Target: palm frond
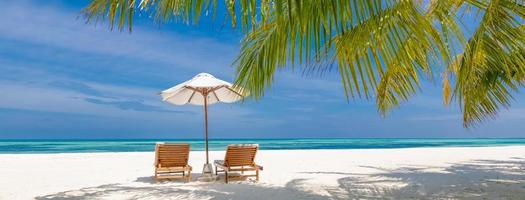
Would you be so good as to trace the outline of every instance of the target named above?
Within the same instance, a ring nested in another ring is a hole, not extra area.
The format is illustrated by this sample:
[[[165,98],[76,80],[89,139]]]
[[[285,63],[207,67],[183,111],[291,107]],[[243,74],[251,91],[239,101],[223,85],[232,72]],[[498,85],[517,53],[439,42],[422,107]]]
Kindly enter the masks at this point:
[[[203,12],[211,12],[215,16],[218,7],[217,0],[143,0],[139,2],[135,0],[92,0],[90,4],[81,11],[86,16],[87,22],[95,21],[99,21],[107,19],[112,30],[116,25],[120,31],[127,27],[131,32],[133,25],[133,20],[136,9],[152,17],[156,21],[160,23],[170,21],[180,21],[184,23],[197,23]],[[240,18],[240,24],[243,30],[247,30],[255,25],[257,21],[256,15],[258,12],[256,0],[225,0],[225,5],[230,15],[231,20],[234,27],[238,25],[237,18]],[[260,9],[264,19],[265,12],[261,11],[267,10],[271,3],[268,1],[261,1]]]
[[[341,8],[336,1],[327,0],[309,1],[292,0],[274,2],[272,7],[265,19],[244,38],[241,47],[241,53],[235,61],[237,68],[237,79],[236,84],[243,86],[249,90],[253,97],[258,98],[264,94],[265,89],[271,85],[276,69],[295,64],[296,62],[300,63],[319,59],[313,57],[320,54],[327,42],[331,42],[329,36],[341,30],[338,26],[343,26],[339,20],[344,20],[348,22],[347,14],[343,14],[343,17],[337,18],[333,12],[334,9]],[[341,12],[347,9],[342,9]]]
[[[484,9],[484,15],[480,23],[478,28],[470,39],[458,65],[457,78],[455,92],[463,112],[463,122],[465,127],[469,127],[476,123],[492,118],[496,116],[501,107],[509,107],[512,99],[512,92],[516,92],[520,86],[524,85],[523,76],[525,69],[525,63],[523,58],[525,50],[525,33],[520,22],[525,15],[525,7],[518,5],[515,1],[503,0],[495,0],[488,2],[481,1],[472,3],[479,8]]]
[[[249,89],[253,95],[257,98],[263,95],[266,88],[271,85],[275,70],[289,64],[309,62],[319,62],[323,60],[333,60],[337,64],[346,93],[349,98],[356,97],[369,98],[376,95],[379,111],[384,114],[417,91],[419,85],[421,74],[427,74],[430,78],[432,71],[430,65],[442,59],[448,59],[449,52],[443,42],[440,34],[427,19],[417,5],[410,1],[387,1],[384,5],[367,1],[355,1],[351,4],[344,1],[319,1],[300,1],[299,6],[295,4],[284,4],[279,6],[291,10],[270,18],[268,22],[248,34],[243,43],[240,54],[236,62],[238,72],[237,77],[237,84]]]
[[[107,16],[110,26],[110,29],[114,29],[115,23],[121,31],[127,24],[129,31],[132,31],[133,18],[135,13],[136,4],[136,0],[93,0],[89,5],[82,10],[86,17],[87,22],[104,20]]]
[[[501,108],[510,106],[513,93],[525,84],[525,30],[524,26],[525,8],[523,1],[511,0],[432,0],[428,1],[398,0],[371,1],[365,0],[224,0],[224,7],[230,16],[232,26],[238,27],[246,33],[241,45],[241,51],[234,63],[237,69],[236,84],[245,88],[258,100],[272,84],[275,73],[281,68],[298,65],[305,66],[307,71],[324,71],[335,66],[340,74],[347,98],[375,98],[380,113],[384,115],[417,92],[422,79],[433,80],[435,71],[439,71],[443,78],[443,93],[445,105],[457,99],[464,115],[463,123],[467,127],[495,116]],[[107,20],[112,30],[116,26],[120,31],[127,27],[131,30],[136,12],[143,12],[159,22],[176,21],[187,23],[197,23],[203,12],[216,14],[218,5],[217,0],[115,0],[93,0],[83,11],[88,22]],[[472,36],[467,39],[462,26],[462,14],[473,12],[482,19]]]

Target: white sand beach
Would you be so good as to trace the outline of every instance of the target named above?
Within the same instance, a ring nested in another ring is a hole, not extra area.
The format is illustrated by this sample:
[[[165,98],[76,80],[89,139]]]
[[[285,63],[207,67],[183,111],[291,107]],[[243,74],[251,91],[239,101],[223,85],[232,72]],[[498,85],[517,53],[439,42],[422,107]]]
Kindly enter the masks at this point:
[[[305,150],[261,150],[257,156],[257,163],[264,166],[260,182],[247,181],[235,181],[225,184],[222,179],[213,183],[199,182],[195,180],[189,183],[178,181],[164,181],[157,183],[152,180],[154,152],[124,153],[74,153],[52,154],[0,154],[0,199],[162,199],[356,199],[441,199],[445,198],[478,199],[525,199],[525,146],[508,146],[502,147],[414,148],[402,149]],[[190,163],[194,168],[194,179],[198,178],[204,159],[204,152],[190,152]],[[224,151],[214,151],[209,153],[212,159],[223,159]]]

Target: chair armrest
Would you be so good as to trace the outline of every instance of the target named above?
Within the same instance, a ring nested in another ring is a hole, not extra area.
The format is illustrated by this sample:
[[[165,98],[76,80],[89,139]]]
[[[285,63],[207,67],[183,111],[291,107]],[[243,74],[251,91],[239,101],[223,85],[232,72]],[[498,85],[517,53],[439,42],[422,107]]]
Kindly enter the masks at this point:
[[[215,160],[214,163],[215,166],[224,170],[227,171],[229,170],[229,167],[225,166],[224,161],[225,160]]]
[[[226,166],[224,164],[224,160],[214,160],[213,164],[214,163],[216,165]]]

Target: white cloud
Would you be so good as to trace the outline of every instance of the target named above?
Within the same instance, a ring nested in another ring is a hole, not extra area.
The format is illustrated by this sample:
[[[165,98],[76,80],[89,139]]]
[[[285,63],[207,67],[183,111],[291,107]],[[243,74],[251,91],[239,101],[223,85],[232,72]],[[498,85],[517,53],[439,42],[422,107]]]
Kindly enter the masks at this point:
[[[118,85],[78,80],[65,76],[48,73],[44,70],[34,69],[18,68],[15,73],[31,78],[30,80],[25,79],[15,80],[0,79],[0,90],[4,95],[0,100],[0,108],[47,112],[54,112],[126,119],[162,122],[166,125],[173,124],[202,124],[202,107],[194,106],[175,106],[162,102],[158,94],[162,89],[129,85]],[[265,127],[282,123],[282,121],[258,116],[257,111],[249,106],[234,104],[216,105],[210,107],[210,121],[220,127],[228,129],[235,128],[246,128]],[[16,65],[9,65],[9,71],[15,71]]]
[[[139,60],[150,64],[146,66],[130,66],[125,69],[116,69],[115,77],[125,73],[146,74],[151,77],[163,78],[161,81],[170,80],[174,83],[185,77],[180,74],[194,74],[201,71],[210,71],[222,77],[232,77],[232,68],[228,68],[235,55],[238,48],[236,44],[224,43],[212,38],[185,36],[165,30],[150,29],[144,30],[138,24],[132,34],[108,31],[107,27],[98,27],[84,24],[83,19],[78,19],[78,10],[70,10],[54,6],[38,5],[34,2],[22,1],[4,2],[0,10],[0,40],[9,41],[13,48],[19,48],[17,44],[30,44],[38,48],[23,47],[23,55],[31,59],[12,58],[6,55],[0,55],[0,69],[5,73],[0,76],[0,91],[7,95],[0,99],[0,108],[50,112],[57,112],[112,117],[157,120],[164,118],[180,122],[189,121],[201,121],[202,119],[163,111],[177,111],[202,113],[201,108],[192,106],[175,107],[161,102],[158,93],[162,88],[144,87],[132,84],[118,84],[108,80],[103,82],[92,81],[82,75],[83,71],[72,66],[55,66],[51,61],[64,65],[72,65],[67,61],[74,60],[96,63],[88,56],[101,56],[108,65],[124,60],[130,61]],[[254,113],[249,107],[231,108],[224,107],[212,108],[221,119],[232,121],[239,120]],[[79,56],[74,58],[66,58],[49,49],[61,49]],[[53,74],[52,68],[60,68],[70,73]],[[102,68],[107,66],[92,66],[92,68]],[[257,117],[251,121],[261,122]]]
[[[407,118],[407,120],[412,121],[455,121],[460,122],[461,120],[461,115],[459,114],[452,114],[436,115],[429,114],[425,115],[420,115]]]
[[[501,121],[510,120],[521,120],[525,119],[525,108],[509,108],[511,109],[501,111],[500,115],[498,120],[503,120]]]
[[[437,115],[435,114],[430,113],[425,115],[420,115],[414,116],[407,118],[407,120],[416,121],[454,121],[458,123],[462,122],[462,114],[439,114]],[[510,120],[521,120],[525,119],[525,108],[521,108],[517,107],[519,108],[511,108],[507,110],[501,110],[497,117],[495,119],[496,122],[500,122]]]
[[[195,72],[213,70],[224,75],[232,75],[228,73],[222,73],[226,70],[216,70],[216,68],[226,69],[231,63],[237,51],[238,46],[220,42],[214,39],[199,37],[190,37],[163,30],[162,31],[149,28],[143,31],[138,24],[135,30],[131,35],[126,32],[110,31],[105,26],[99,27],[85,24],[82,18],[78,18],[79,11],[70,10],[41,5],[34,5],[34,3],[22,1],[12,1],[4,2],[0,10],[0,38],[64,49],[94,55],[112,56],[116,60],[127,58],[139,59],[155,63],[163,63],[164,69],[169,69],[174,67]],[[159,66],[145,66],[144,69],[155,67],[160,71]]]

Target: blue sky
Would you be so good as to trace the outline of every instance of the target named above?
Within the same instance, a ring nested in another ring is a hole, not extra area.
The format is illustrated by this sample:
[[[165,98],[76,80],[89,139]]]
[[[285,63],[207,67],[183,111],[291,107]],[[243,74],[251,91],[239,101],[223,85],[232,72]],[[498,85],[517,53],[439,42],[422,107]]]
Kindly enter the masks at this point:
[[[138,18],[133,33],[110,31],[105,24],[86,25],[78,12],[88,1],[22,1],[4,1],[0,12],[0,138],[37,139],[56,138],[64,139],[95,138],[201,138],[203,134],[203,116],[201,107],[191,106],[172,106],[160,101],[159,92],[187,79],[200,72],[209,72],[219,78],[229,81],[233,81],[234,69],[231,65],[238,51],[242,34],[223,24],[222,19],[212,22],[205,20],[197,26],[177,24],[156,25],[146,18]],[[443,106],[439,81],[425,83],[420,93],[384,118],[380,117],[373,101],[356,100],[346,101],[336,70],[322,77],[304,77],[298,69],[278,71],[275,84],[259,102],[250,100],[242,104],[214,105],[210,107],[210,134],[212,138],[260,138],[353,137],[524,137],[525,115],[524,95],[517,95],[512,108],[502,111],[497,119],[470,130],[461,127],[461,114],[456,106],[448,107]]]

